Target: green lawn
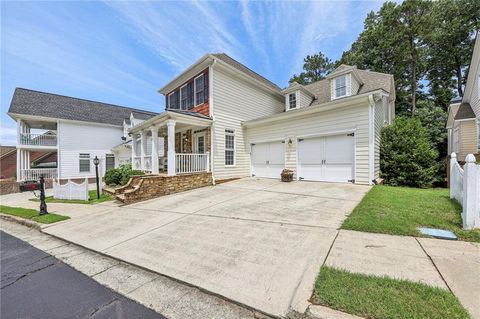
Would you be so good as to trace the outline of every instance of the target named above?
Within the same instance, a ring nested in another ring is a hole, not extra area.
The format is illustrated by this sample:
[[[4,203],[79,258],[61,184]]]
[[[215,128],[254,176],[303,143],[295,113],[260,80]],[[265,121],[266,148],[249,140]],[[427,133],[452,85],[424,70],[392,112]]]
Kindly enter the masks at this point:
[[[55,199],[51,196],[46,197],[45,202],[48,203],[64,203],[83,204],[95,204],[107,201],[113,200],[113,199],[110,195],[103,193],[100,194],[100,198],[98,200],[96,190],[90,190],[89,193],[89,199],[88,201],[78,200],[71,200]],[[35,199],[31,199],[31,201],[40,201],[38,200],[40,199],[36,198]]]
[[[423,226],[451,230],[462,240],[480,242],[480,230],[466,231],[462,229],[461,207],[456,201],[449,199],[449,189],[422,189],[376,185],[368,193],[341,226],[344,229],[400,235],[421,236],[416,227]]]
[[[45,224],[49,224],[57,222],[68,219],[71,217],[54,214],[50,214],[40,215],[39,214],[38,210],[15,207],[0,205],[0,212],[6,214],[32,220],[39,223]]]
[[[383,318],[396,319],[446,319],[469,318],[467,311],[463,308],[456,297],[450,291],[432,287],[414,282],[357,274],[329,267],[322,267],[319,275],[316,281],[314,295],[312,299],[314,303],[322,305],[348,313],[371,319]]]

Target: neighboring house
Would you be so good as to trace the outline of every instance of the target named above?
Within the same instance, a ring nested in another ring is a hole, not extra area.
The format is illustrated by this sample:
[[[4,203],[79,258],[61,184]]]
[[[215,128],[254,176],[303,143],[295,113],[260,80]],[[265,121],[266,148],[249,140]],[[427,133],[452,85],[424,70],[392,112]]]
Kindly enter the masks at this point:
[[[463,98],[452,101],[449,107],[448,112],[447,128],[448,132],[448,153],[456,152],[457,156],[457,160],[461,162],[465,161],[465,157],[469,154],[480,154],[480,40],[477,34],[477,36],[470,66],[466,85]]]
[[[17,172],[16,169],[16,163],[17,151],[15,146],[0,146],[0,179],[8,179],[16,177]],[[57,160],[56,152],[51,152],[35,151],[30,154],[30,160],[32,167],[42,168],[41,167],[55,168]]]
[[[224,54],[207,54],[159,90],[166,98],[166,111],[128,129],[132,137],[132,167],[156,174],[165,167],[168,175],[211,171],[214,179],[219,180],[249,176],[278,178],[284,168],[295,170],[297,179],[371,184],[380,174],[380,129],[393,121],[395,110],[395,93],[393,76],[342,65],[323,80],[305,86],[295,83],[283,90],[273,83]],[[161,151],[157,145],[160,138],[165,138],[165,146]]]
[[[95,170],[92,160],[96,155],[101,160],[100,171],[102,177],[106,169],[115,167],[131,158],[131,149],[126,151],[118,148],[119,144],[128,143],[129,138],[126,132],[132,123],[138,124],[147,119],[153,117],[155,113],[109,104],[20,88],[16,88],[8,113],[17,123],[16,170],[17,181],[22,181],[32,179],[38,179],[41,173],[47,178],[72,179],[95,178]],[[56,168],[34,168],[32,155],[36,152],[53,152],[57,153]],[[42,133],[32,133],[32,128]],[[118,153],[113,152],[118,149]]]

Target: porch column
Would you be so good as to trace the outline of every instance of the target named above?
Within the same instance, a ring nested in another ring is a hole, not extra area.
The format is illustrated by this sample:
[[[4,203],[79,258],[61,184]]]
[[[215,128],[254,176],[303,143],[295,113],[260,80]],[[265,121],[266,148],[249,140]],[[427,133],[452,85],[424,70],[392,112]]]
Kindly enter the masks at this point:
[[[21,162],[22,150],[18,148],[17,147],[16,167],[16,177],[17,181],[21,181]]]
[[[146,165],[145,164],[146,148],[147,138],[146,133],[145,131],[141,131],[140,135],[141,143],[141,169],[144,170]]]
[[[166,122],[168,130],[167,129],[168,147],[168,155],[167,159],[168,163],[168,175],[171,176],[176,175],[176,168],[175,161],[176,157],[175,148],[175,121],[173,120],[167,120]]]
[[[132,165],[132,169],[138,169],[135,165],[135,158],[137,155],[137,135],[136,133],[132,133],[132,137],[131,135],[132,141],[132,157],[131,161]]]
[[[151,158],[152,164],[151,163],[152,168],[152,173],[154,174],[158,174],[159,172],[159,165],[158,146],[158,131],[159,131],[158,127],[153,127],[151,128],[152,140],[152,155],[151,153],[152,160]]]

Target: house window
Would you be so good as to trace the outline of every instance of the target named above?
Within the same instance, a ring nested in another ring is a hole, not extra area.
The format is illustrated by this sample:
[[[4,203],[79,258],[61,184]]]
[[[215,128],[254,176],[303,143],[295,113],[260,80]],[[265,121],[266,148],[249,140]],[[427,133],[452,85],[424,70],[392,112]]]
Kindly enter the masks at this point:
[[[346,81],[346,75],[342,76],[341,76],[335,79],[335,98],[346,96],[346,88],[347,90]]]
[[[115,168],[115,158],[113,154],[106,154],[105,167],[106,171],[108,171]]]
[[[228,166],[234,166],[235,164],[235,134],[234,130],[230,130],[226,129],[225,132],[225,165]]]
[[[171,109],[179,109],[179,90],[176,90],[168,95],[168,108]]]
[[[188,94],[187,85],[184,85],[184,86],[180,88],[180,105],[182,110],[186,110],[188,106]]]
[[[80,153],[79,156],[79,172],[90,172],[90,154],[82,153]]]
[[[297,104],[296,97],[296,93],[294,92],[295,93],[290,93],[289,96],[288,101],[289,99],[289,109],[295,109],[296,107],[296,102]]]
[[[188,98],[187,103],[187,107],[189,110],[193,108],[194,104],[194,85],[193,81],[192,81],[187,84],[187,94]]]
[[[202,104],[205,102],[204,91],[204,76],[203,74],[195,78],[194,82],[195,100],[194,104],[197,105]]]

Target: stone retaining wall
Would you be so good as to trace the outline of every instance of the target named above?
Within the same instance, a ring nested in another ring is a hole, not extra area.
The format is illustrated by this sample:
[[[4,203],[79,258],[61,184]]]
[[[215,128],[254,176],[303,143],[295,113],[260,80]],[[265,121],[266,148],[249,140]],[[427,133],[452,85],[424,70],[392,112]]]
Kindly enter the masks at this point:
[[[127,204],[150,199],[162,196],[211,185],[213,184],[212,175],[209,171],[200,173],[185,174],[173,176],[159,175],[143,176],[140,181],[134,189],[127,190],[122,194],[124,195],[123,202]]]

